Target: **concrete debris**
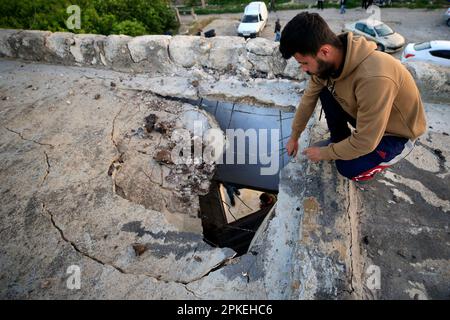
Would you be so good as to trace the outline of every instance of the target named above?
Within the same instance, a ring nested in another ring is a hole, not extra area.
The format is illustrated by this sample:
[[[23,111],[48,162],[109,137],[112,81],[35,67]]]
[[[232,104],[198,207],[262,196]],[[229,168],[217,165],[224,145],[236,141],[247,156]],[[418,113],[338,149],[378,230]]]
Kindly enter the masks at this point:
[[[150,114],[149,116],[145,117],[145,120],[144,127],[147,133],[151,133],[154,130],[156,121],[157,121],[157,116],[154,114]]]
[[[169,150],[161,150],[157,152],[157,153],[154,157],[155,161],[159,162],[157,163],[169,164],[173,164],[173,162],[171,158],[171,151]]]

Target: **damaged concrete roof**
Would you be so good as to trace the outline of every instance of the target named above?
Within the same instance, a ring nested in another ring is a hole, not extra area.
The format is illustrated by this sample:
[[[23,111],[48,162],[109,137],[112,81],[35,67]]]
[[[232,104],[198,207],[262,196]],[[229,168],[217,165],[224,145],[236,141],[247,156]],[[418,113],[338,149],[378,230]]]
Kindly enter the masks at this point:
[[[7,298],[113,299],[305,299],[404,298],[408,299],[449,298],[450,227],[448,100],[436,100],[425,104],[430,128],[411,155],[371,184],[358,186],[340,177],[330,161],[311,165],[300,156],[281,171],[278,199],[275,211],[265,221],[256,235],[248,253],[237,257],[232,249],[211,247],[202,240],[201,222],[197,215],[198,196],[205,193],[214,168],[173,166],[163,153],[170,144],[169,130],[185,126],[183,115],[193,112],[213,127],[219,124],[198,107],[167,97],[223,99],[231,102],[254,103],[286,110],[295,106],[305,85],[303,80],[256,78],[236,73],[225,74],[211,68],[193,68],[189,74],[137,74],[95,68],[43,64],[4,59],[0,61],[0,129],[2,133],[0,147],[2,182],[0,189],[2,204],[0,219],[1,260],[0,297]],[[326,136],[324,120],[318,121],[317,113],[301,138],[301,148]],[[29,58],[24,47],[11,47],[11,36],[22,39],[27,34],[0,33],[0,53],[10,50]],[[68,268],[73,265],[81,267],[81,289],[71,291],[67,286]],[[371,266],[379,267],[382,287],[374,288],[369,285]],[[160,40],[166,45],[192,46],[191,42],[175,37]],[[92,43],[87,36],[78,38],[59,53],[76,52],[77,41]],[[237,44],[256,56],[265,54],[251,43]],[[84,62],[90,48],[77,58]],[[430,86],[417,80],[423,90]],[[46,34],[56,38],[69,36]],[[10,41],[6,47],[1,39]],[[138,49],[133,59],[139,59]]]

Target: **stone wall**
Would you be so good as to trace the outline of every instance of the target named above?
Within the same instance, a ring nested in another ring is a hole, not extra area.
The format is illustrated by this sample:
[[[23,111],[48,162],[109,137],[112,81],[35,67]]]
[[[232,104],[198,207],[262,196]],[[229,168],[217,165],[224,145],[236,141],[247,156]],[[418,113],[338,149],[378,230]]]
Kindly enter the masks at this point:
[[[0,57],[4,57],[58,64],[97,67],[129,72],[144,73],[154,75],[182,75],[190,72],[195,69],[201,69],[214,73],[240,76],[244,79],[249,78],[267,78],[271,79],[277,77],[301,80],[304,76],[299,70],[298,65],[294,59],[287,61],[283,59],[278,49],[278,43],[266,39],[260,38],[246,40],[239,37],[221,37],[207,38],[196,36],[177,36],[153,35],[134,37],[119,35],[112,35],[108,36],[89,34],[77,34],[56,32],[0,29]]]
[[[430,102],[447,104],[450,100],[450,68],[431,64],[423,62],[407,62],[405,65],[413,76],[421,94],[422,100]]]

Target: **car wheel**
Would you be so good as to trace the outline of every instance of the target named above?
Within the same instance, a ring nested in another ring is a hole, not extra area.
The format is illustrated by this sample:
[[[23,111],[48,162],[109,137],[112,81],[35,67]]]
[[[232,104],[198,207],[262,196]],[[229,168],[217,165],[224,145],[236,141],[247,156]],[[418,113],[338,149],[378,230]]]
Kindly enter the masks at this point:
[[[450,28],[450,19],[448,19],[447,22],[447,26],[449,26]]]
[[[377,46],[377,50],[383,52],[385,51],[385,47],[381,44],[378,43]]]

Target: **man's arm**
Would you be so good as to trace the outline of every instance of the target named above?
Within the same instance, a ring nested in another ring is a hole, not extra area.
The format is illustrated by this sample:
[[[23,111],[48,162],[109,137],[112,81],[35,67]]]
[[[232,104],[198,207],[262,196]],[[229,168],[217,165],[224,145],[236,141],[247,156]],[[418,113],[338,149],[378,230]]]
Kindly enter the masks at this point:
[[[354,159],[371,152],[376,148],[385,133],[386,128],[394,101],[398,91],[398,86],[394,81],[387,77],[373,77],[365,79],[356,87],[355,94],[358,106],[357,115],[356,128],[348,138],[336,143],[320,149],[320,160],[329,160],[336,159],[349,160]]]
[[[297,109],[292,124],[292,131],[291,136],[286,146],[287,151],[289,155],[296,156],[298,149],[298,140],[301,134],[305,128],[315,108],[321,90],[323,89],[324,85],[317,80],[315,76],[312,76],[309,81],[308,86],[303,95],[300,104]]]
[[[305,128],[316,106],[320,91],[321,91],[324,86],[323,84],[319,82],[315,76],[312,76],[309,81],[308,86],[303,95],[299,106],[296,111],[292,125],[292,129],[291,138],[298,140],[298,139]]]

